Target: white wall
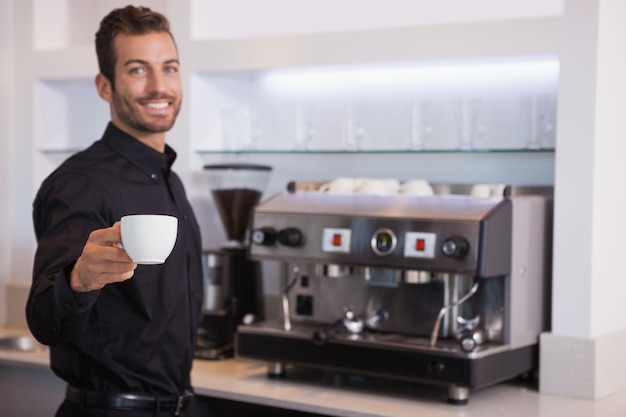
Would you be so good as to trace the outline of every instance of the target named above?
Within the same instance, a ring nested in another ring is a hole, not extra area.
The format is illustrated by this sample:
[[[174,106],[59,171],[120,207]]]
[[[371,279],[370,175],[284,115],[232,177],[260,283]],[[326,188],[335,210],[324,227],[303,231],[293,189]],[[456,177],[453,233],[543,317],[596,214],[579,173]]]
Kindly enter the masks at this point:
[[[593,195],[594,113],[596,82],[596,52],[597,12],[594,2],[569,1],[566,11],[568,18],[562,32],[570,40],[563,45],[560,57],[561,65],[557,146],[555,181],[558,185],[555,190],[554,273],[552,331],[561,334],[590,336],[591,304],[589,296],[591,271]],[[575,119],[577,123],[567,122]]]
[[[584,337],[593,337],[626,328],[626,304],[621,300],[626,288],[624,276],[621,237],[626,231],[626,223],[622,208],[621,190],[626,173],[624,158],[626,147],[626,125],[625,110],[626,84],[623,80],[626,69],[626,53],[620,41],[626,36],[626,3],[620,0],[603,0],[597,3],[584,0],[570,1],[568,25],[565,32],[570,36],[561,55],[561,84],[559,114],[559,133],[557,141],[556,176],[553,332],[564,335]],[[565,120],[576,120],[576,123],[560,123]]]
[[[623,79],[626,68],[626,50],[620,42],[626,35],[626,4],[621,0],[568,0],[561,53],[561,83],[555,177],[555,208],[552,331],[541,336],[540,390],[547,392],[591,398],[601,398],[626,388],[626,363],[621,358],[626,347],[626,304],[623,300],[626,286],[622,237],[626,232],[626,222],[621,205],[623,198],[621,190],[626,173],[624,158],[626,147],[626,114],[625,110],[626,84]]]
[[[626,175],[626,52],[622,39],[626,39],[626,2],[619,0],[605,0],[600,4],[597,67],[596,117],[594,166],[593,223],[592,289],[591,304],[593,312],[590,331],[593,337],[626,328],[626,304],[623,297],[626,292],[626,272],[624,268],[624,247],[621,237],[626,235],[626,215],[624,211],[624,182]]]
[[[21,22],[13,27],[14,65],[14,74],[11,81],[15,89],[13,104],[15,110],[13,119],[14,133],[13,140],[15,145],[11,157],[13,162],[11,199],[12,207],[11,219],[9,227],[11,231],[11,256],[9,281],[30,284],[35,241],[32,225],[33,178],[34,164],[34,130],[32,124],[32,115],[35,110],[33,77],[35,62],[31,59],[33,43],[32,16],[33,12],[31,2],[25,1],[11,0],[13,7],[11,17],[13,22]]]
[[[13,164],[13,152],[14,144],[13,135],[14,97],[13,82],[14,78],[13,55],[13,33],[12,4],[11,0],[0,0],[0,62],[6,63],[0,66],[0,139],[3,147],[0,153],[0,230],[4,231],[0,235],[0,267],[0,283],[0,323],[5,321],[5,287],[3,283],[7,282],[11,271],[6,266],[10,264],[12,246],[10,233],[7,233],[10,229],[12,215],[11,204]]]

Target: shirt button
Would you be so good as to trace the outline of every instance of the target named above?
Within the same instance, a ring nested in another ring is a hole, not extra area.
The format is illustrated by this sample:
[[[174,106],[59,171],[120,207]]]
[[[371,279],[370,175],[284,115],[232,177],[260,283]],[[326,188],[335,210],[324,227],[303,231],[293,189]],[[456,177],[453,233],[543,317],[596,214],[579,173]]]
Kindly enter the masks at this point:
[[[186,220],[184,221],[188,220],[188,216],[186,214],[184,215],[183,216],[183,220]]]
[[[71,307],[71,303],[69,302],[64,302],[64,308],[66,309],[70,309]]]
[[[150,173],[150,178],[153,180],[157,180],[158,176],[156,173],[152,173],[151,175]]]
[[[79,307],[83,308],[87,307],[88,304],[85,302],[81,302],[79,305]]]

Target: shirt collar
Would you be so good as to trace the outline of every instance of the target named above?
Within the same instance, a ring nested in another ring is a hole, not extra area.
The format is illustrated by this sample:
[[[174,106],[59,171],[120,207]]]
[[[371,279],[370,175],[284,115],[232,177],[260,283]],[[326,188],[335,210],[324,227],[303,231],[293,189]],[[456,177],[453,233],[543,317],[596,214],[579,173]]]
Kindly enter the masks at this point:
[[[159,152],[119,129],[113,123],[109,122],[102,138],[102,142],[133,164],[153,179],[157,179],[153,175],[168,175],[176,158],[177,154],[170,146],[166,144],[164,153]]]

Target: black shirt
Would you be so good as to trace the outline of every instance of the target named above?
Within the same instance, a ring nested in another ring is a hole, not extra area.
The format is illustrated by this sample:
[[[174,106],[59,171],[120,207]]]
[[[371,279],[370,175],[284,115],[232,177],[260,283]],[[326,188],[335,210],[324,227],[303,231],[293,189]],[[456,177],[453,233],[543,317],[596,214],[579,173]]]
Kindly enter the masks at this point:
[[[170,169],[177,155],[168,145],[164,153],[158,152],[109,124],[102,138],[87,149],[69,158],[43,182],[34,200],[33,211],[34,228],[38,244],[34,262],[33,281],[26,309],[27,322],[32,333],[41,342],[50,346],[51,368],[58,376],[74,386],[109,392],[131,392],[164,395],[179,393],[190,386],[189,378],[202,302],[201,242],[199,228],[179,177]],[[73,293],[68,282],[69,274],[91,232],[96,229],[110,227],[125,214],[172,214],[180,220],[175,247],[165,263],[160,265],[139,265],[131,279],[121,283],[107,285],[102,290],[83,293]]]

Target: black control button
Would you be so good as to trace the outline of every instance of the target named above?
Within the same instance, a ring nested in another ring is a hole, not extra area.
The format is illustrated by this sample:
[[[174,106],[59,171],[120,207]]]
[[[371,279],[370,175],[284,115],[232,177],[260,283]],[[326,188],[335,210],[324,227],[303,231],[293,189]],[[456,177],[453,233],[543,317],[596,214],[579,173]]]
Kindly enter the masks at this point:
[[[453,236],[448,238],[442,243],[441,250],[442,254],[445,256],[457,259],[461,259],[465,257],[469,251],[469,244],[465,238],[458,236]]]
[[[309,295],[296,295],[296,304],[295,306],[296,314],[306,316],[313,316],[313,296]]]
[[[302,275],[300,278],[300,286],[304,288],[310,287],[309,286],[309,277],[305,275]]]
[[[278,232],[276,239],[282,244],[289,247],[297,247],[301,245],[303,241],[303,237],[302,233],[299,229],[295,228],[287,228]]]

